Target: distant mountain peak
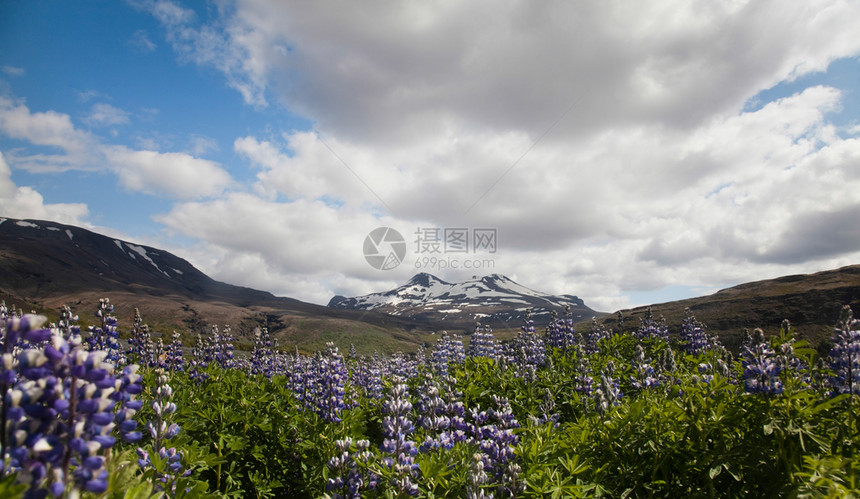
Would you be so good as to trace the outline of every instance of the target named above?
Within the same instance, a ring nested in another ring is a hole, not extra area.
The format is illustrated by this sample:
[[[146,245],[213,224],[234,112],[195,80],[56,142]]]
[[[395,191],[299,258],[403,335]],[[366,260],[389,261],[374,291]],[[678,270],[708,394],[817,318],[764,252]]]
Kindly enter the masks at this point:
[[[597,314],[574,295],[552,295],[536,291],[521,285],[504,275],[496,273],[484,276],[475,276],[460,282],[449,283],[429,273],[422,272],[413,276],[403,285],[387,291],[349,298],[337,295],[329,303],[330,307],[376,311],[431,322],[451,323],[451,327],[472,327],[475,321],[502,327],[518,327],[528,308],[532,309],[532,315],[550,317],[553,310],[562,314],[566,306],[570,306],[575,319],[589,318]]]
[[[416,274],[405,284],[408,286],[419,286],[430,287],[434,283],[446,284],[450,284],[440,279],[434,275],[424,272]]]

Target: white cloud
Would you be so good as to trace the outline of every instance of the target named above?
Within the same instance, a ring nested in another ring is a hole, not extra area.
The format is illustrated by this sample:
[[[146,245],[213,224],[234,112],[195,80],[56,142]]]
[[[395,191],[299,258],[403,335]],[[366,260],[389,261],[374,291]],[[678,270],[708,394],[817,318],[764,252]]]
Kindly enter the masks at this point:
[[[195,156],[201,156],[211,152],[216,152],[220,150],[217,140],[213,138],[196,134],[191,136],[189,140],[190,144],[190,150],[189,152]]]
[[[94,142],[93,137],[86,132],[77,130],[72,123],[68,115],[51,111],[32,113],[26,105],[15,102],[8,98],[0,96],[0,131],[11,138],[25,140],[35,145],[53,147],[61,149],[65,154],[61,162],[73,165],[81,163],[88,155],[88,150]],[[30,158],[34,161],[34,169],[44,162],[42,167],[48,169],[52,168],[50,157],[35,155]],[[61,159],[55,155],[53,159]]]
[[[89,114],[84,118],[84,122],[93,127],[105,127],[123,125],[130,123],[130,116],[128,112],[105,103],[98,103],[93,105]]]
[[[151,41],[148,34],[146,30],[141,29],[136,31],[135,31],[129,41],[132,46],[145,53],[154,51],[157,47],[155,43]]]
[[[11,76],[23,76],[26,72],[24,68],[9,65],[5,65],[0,68],[4,74]]]
[[[106,145],[96,136],[75,128],[68,115],[52,111],[32,113],[24,104],[17,104],[0,96],[0,133],[39,146],[53,146],[60,149],[62,153],[15,154],[9,158],[16,167],[39,173],[74,169],[85,170],[111,170],[117,175],[122,186],[131,190],[177,199],[197,199],[222,193],[232,182],[230,174],[219,164],[213,161],[201,159],[185,153],[136,150],[123,146]],[[102,123],[121,120],[123,115],[114,112],[119,110],[110,106],[103,108],[97,105],[94,112]]]
[[[411,140],[444,132],[449,125],[481,130],[524,130],[534,139],[573,102],[572,115],[558,126],[564,136],[591,134],[605,127],[657,124],[684,129],[704,122],[715,112],[738,107],[755,93],[788,78],[825,69],[831,60],[856,54],[860,46],[852,20],[860,16],[860,7],[852,2],[802,2],[696,3],[658,2],[623,7],[610,3],[510,2],[500,6],[495,2],[440,2],[424,5],[376,3],[349,4],[272,2],[268,0],[241,0],[216,24],[191,29],[187,15],[182,22],[166,21],[177,51],[197,62],[218,67],[244,95],[261,96],[267,88],[280,94],[285,106],[315,120],[321,129],[342,139]]]
[[[82,203],[61,203],[45,204],[43,196],[31,187],[21,186],[16,186],[11,177],[11,169],[5,160],[2,152],[0,152],[0,215],[12,218],[23,218],[49,220],[76,225],[84,225],[84,220],[87,216],[89,211],[87,205]]]
[[[121,185],[131,190],[164,196],[176,199],[196,199],[220,194],[231,182],[230,174],[216,162],[200,159],[184,153],[161,153],[154,151],[143,151],[132,150],[122,146],[105,147],[104,153],[119,178]]]

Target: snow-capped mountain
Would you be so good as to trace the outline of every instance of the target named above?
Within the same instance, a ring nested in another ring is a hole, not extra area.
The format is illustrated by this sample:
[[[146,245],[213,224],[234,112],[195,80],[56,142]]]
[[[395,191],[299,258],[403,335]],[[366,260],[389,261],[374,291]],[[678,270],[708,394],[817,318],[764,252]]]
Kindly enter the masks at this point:
[[[552,295],[536,291],[519,284],[504,275],[496,274],[482,277],[476,276],[462,282],[448,283],[428,273],[418,273],[404,285],[389,291],[350,298],[339,296],[332,298],[328,305],[335,308],[370,310],[432,322],[449,323],[453,326],[468,327],[476,322],[497,327],[518,327],[524,318],[526,310],[530,308],[536,325],[546,324],[554,310],[563,317],[566,305],[570,307],[574,320],[583,320],[599,314],[585,305],[581,299],[572,295]]]

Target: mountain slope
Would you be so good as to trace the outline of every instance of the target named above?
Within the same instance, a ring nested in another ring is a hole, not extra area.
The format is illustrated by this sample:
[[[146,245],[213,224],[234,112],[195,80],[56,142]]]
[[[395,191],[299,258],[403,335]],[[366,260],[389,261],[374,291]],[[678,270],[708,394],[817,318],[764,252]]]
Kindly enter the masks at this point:
[[[436,322],[453,327],[472,328],[476,321],[496,327],[520,327],[527,308],[531,308],[536,322],[547,323],[553,311],[562,314],[566,306],[570,306],[573,319],[583,320],[599,314],[585,305],[581,299],[572,295],[550,295],[532,290],[513,281],[505,276],[497,274],[474,278],[458,283],[448,283],[428,273],[418,273],[402,286],[388,291],[350,298],[335,296],[329,303],[329,307],[344,309],[369,310],[431,322]]]
[[[183,259],[166,251],[112,238],[77,227],[47,221],[0,218],[0,298],[27,308],[35,308],[50,314],[63,304],[71,305],[85,321],[100,297],[108,296],[117,306],[116,314],[122,327],[128,327],[134,308],[140,308],[145,320],[164,331],[174,329],[206,333],[210,324],[229,325],[248,342],[254,326],[268,326],[283,346],[315,347],[324,345],[325,340],[338,340],[341,345],[368,343],[368,337],[375,337],[380,350],[414,350],[422,341],[422,334],[429,326],[412,320],[364,311],[338,310],[289,298],[277,297],[269,293],[213,280]]]
[[[843,305],[850,305],[856,313],[860,313],[860,264],[837,269],[802,275],[794,275],[747,283],[722,290],[707,296],[652,305],[652,311],[655,317],[662,315],[667,319],[671,332],[677,334],[686,308],[690,308],[698,320],[704,323],[710,332],[719,335],[725,344],[735,350],[740,345],[742,329],[762,327],[767,334],[778,334],[783,319],[788,319],[803,338],[815,346],[829,339]],[[633,309],[621,311],[626,329],[636,328],[648,307],[638,307]],[[615,315],[603,317],[602,322],[608,327],[617,328],[617,320]]]

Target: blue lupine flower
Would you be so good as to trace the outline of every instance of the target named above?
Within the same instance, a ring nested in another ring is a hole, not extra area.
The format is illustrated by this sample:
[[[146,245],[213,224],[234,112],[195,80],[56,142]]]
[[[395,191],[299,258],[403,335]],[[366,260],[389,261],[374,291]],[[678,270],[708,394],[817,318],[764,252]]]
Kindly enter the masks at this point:
[[[491,329],[489,325],[482,327],[478,323],[470,339],[468,355],[472,357],[485,357],[491,359],[495,359],[497,354],[497,346]]]
[[[376,490],[379,478],[375,473],[365,470],[372,457],[372,453],[368,450],[370,445],[369,440],[353,440],[350,436],[344,439],[336,440],[335,444],[338,454],[329,460],[328,465],[333,475],[326,483],[326,490],[331,493],[332,499],[356,499],[362,497],[362,491]]]
[[[838,323],[834,330],[832,341],[833,345],[829,355],[830,359],[830,368],[833,373],[830,379],[831,392],[833,395],[846,394],[860,395],[860,320],[854,318],[853,311],[847,304],[841,311]]]
[[[419,490],[417,485],[412,481],[418,470],[418,466],[413,460],[418,451],[415,443],[408,438],[414,430],[414,426],[408,417],[412,407],[409,397],[408,387],[399,376],[393,376],[391,386],[388,392],[389,398],[383,403],[382,411],[385,416],[382,422],[383,442],[380,450],[389,455],[381,460],[387,468],[392,471],[391,485],[401,494],[418,495]]]
[[[686,353],[693,355],[698,355],[712,348],[711,339],[705,330],[705,326],[701,322],[697,321],[691,310],[687,307],[685,310],[685,318],[682,323],[680,335],[681,344]]]
[[[340,422],[340,412],[346,408],[344,401],[345,387],[348,375],[345,363],[337,348],[333,343],[329,341],[324,352],[318,352],[308,367],[308,371],[305,376],[302,396],[305,406],[314,411],[327,422]]]
[[[176,479],[180,476],[187,476],[190,470],[183,475],[182,454],[174,448],[167,448],[164,442],[173,438],[179,433],[180,427],[175,423],[171,423],[171,416],[177,409],[175,404],[171,401],[173,390],[168,383],[168,377],[165,369],[160,368],[156,369],[156,379],[153,397],[151,404],[155,417],[147,423],[146,428],[152,439],[150,450],[155,450],[162,459],[166,460],[166,469],[154,469],[154,474],[157,481],[156,490],[163,492],[170,496],[176,495]],[[138,446],[137,451],[139,457],[138,464],[142,469],[154,468],[148,451]]]
[[[97,351],[99,350],[107,352],[107,360],[118,367],[126,363],[125,355],[119,342],[119,334],[117,330],[117,319],[112,315],[114,307],[110,302],[109,298],[103,298],[99,300],[99,305],[95,313],[96,317],[100,318],[100,326],[90,326],[88,335],[86,341],[90,351]]]
[[[780,394],[783,390],[783,385],[779,377],[783,370],[777,361],[776,354],[765,337],[762,329],[755,329],[752,335],[746,334],[744,343],[742,347],[742,360],[745,391],[749,393]]]
[[[44,320],[32,315],[11,321],[7,319],[3,333],[5,347],[19,332],[22,339],[38,339],[45,346],[21,350],[16,356],[18,374],[15,383],[4,393],[5,422],[10,440],[4,443],[3,449],[8,457],[9,471],[17,473],[17,481],[30,484],[29,496],[37,496],[43,487],[53,495],[60,495],[69,487],[78,491],[103,492],[108,487],[104,456],[115,443],[115,433],[133,428],[135,423],[130,419],[137,407],[134,397],[140,390],[140,377],[134,373],[136,366],[127,366],[116,375],[114,362],[108,361],[109,351],[83,351],[78,337],[58,328],[48,332],[49,339],[42,330],[37,335],[31,326]]]
[[[641,321],[640,327],[634,332],[634,336],[639,339],[654,338],[667,342],[669,338],[669,331],[664,319],[661,317],[660,321],[654,321],[651,307],[648,307],[645,316]]]

